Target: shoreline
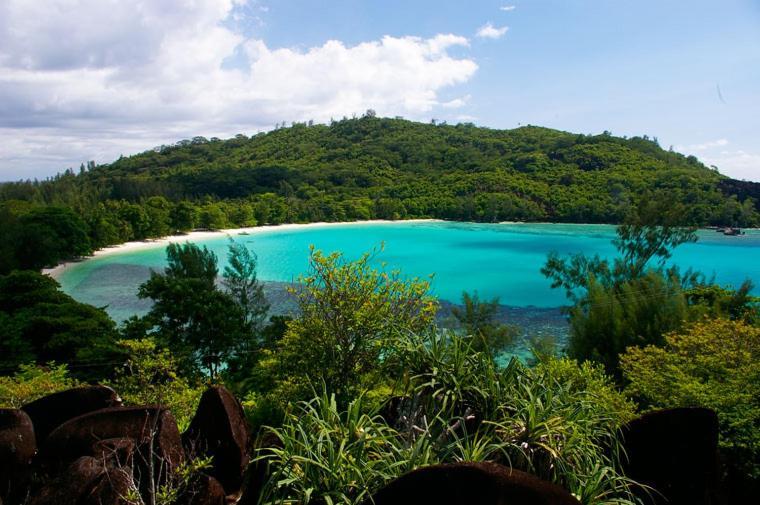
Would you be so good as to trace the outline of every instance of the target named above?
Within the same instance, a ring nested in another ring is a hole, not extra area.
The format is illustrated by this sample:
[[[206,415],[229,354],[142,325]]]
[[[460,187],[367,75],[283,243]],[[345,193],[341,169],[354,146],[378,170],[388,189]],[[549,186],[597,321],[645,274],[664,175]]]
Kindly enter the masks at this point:
[[[73,260],[64,261],[53,267],[42,269],[41,273],[49,276],[56,280],[72,266],[85,261],[99,257],[126,252],[152,248],[180,242],[199,240],[217,237],[221,235],[234,236],[245,234],[252,235],[267,231],[297,229],[308,227],[329,227],[359,224],[387,224],[403,222],[405,223],[446,222],[439,219],[410,219],[408,220],[378,220],[304,223],[295,223],[215,230],[193,231],[183,234],[123,243],[98,249],[90,255]]]
[[[113,254],[152,248],[185,241],[201,240],[222,235],[235,236],[244,234],[249,235],[275,230],[281,230],[298,229],[308,227],[316,228],[355,225],[389,224],[398,223],[430,223],[434,222],[445,223],[478,223],[465,221],[453,221],[430,218],[422,218],[418,219],[384,220],[380,219],[353,221],[301,223],[290,223],[275,225],[267,225],[239,228],[231,228],[211,231],[207,230],[192,231],[184,234],[127,242],[102,248],[95,251],[90,255],[73,260],[65,261],[51,268],[42,269],[42,274],[47,275],[56,280],[72,266],[88,260]],[[613,224],[594,223],[537,222],[518,221],[502,221],[495,223],[479,223],[481,224],[518,225],[560,225],[583,226],[594,225],[617,226]],[[712,231],[712,228],[700,228],[697,230]],[[760,230],[760,228],[743,228],[752,231]]]

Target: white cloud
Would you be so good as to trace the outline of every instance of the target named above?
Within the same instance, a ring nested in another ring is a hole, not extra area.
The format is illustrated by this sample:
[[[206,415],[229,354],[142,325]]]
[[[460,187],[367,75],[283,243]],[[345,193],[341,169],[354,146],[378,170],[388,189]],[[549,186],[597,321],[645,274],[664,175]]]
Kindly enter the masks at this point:
[[[676,150],[685,152],[704,151],[719,147],[727,146],[730,142],[726,139],[721,138],[713,141],[709,141],[699,144],[694,144],[683,146],[680,145],[675,148]]]
[[[446,102],[441,103],[442,107],[450,109],[455,109],[460,108],[466,105],[470,101],[471,97],[469,94],[465,96],[456,98]]]
[[[372,108],[382,115],[402,115],[413,118],[427,118],[432,109],[458,106],[460,99],[441,101],[440,91],[468,81],[478,68],[473,59],[452,55],[452,48],[468,46],[467,38],[444,33],[430,38],[389,36],[351,46],[335,40],[304,50],[270,47],[262,40],[244,35],[235,26],[264,11],[239,0],[169,0],[154,2],[111,0],[52,0],[45,2],[9,0],[0,3],[0,136],[0,180],[48,174],[93,158],[102,163],[118,156],[197,135],[222,137],[266,129],[281,121],[328,120]]]
[[[502,11],[508,12],[512,11],[516,9],[516,6],[514,5],[507,5],[500,7],[501,12]]]
[[[508,26],[500,27],[495,27],[489,22],[484,25],[478,29],[475,36],[482,38],[498,39],[502,37],[508,30]]]
[[[714,154],[708,154],[698,157],[706,164],[716,166],[722,174],[738,179],[748,180],[760,182],[760,153],[751,153],[740,150],[723,150]]]
[[[722,174],[738,179],[760,181],[760,153],[750,153],[738,148],[726,149],[731,143],[725,138],[695,144],[674,146],[676,151],[697,156],[705,165],[717,167]]]

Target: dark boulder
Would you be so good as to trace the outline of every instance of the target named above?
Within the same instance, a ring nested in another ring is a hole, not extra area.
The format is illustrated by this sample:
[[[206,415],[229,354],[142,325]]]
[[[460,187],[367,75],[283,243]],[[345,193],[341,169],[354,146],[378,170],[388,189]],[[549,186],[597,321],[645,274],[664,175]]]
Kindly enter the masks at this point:
[[[493,463],[462,463],[455,464],[428,466],[411,472],[393,481],[374,494],[365,504],[384,505],[462,505],[579,505],[579,501],[561,487],[526,473]]]
[[[188,428],[182,435],[183,443],[188,454],[198,457],[213,457],[212,467],[208,473],[221,483],[228,495],[239,493],[242,486],[244,472],[249,461],[250,431],[241,404],[229,391],[222,387],[212,387],[205,391],[201,398],[198,408]]]
[[[128,438],[111,438],[97,441],[93,444],[91,454],[98,459],[112,461],[117,465],[122,466],[133,466],[134,460],[134,455],[136,447],[135,440]]]
[[[131,468],[115,466],[108,462],[95,457],[85,456],[76,460],[55,478],[45,485],[32,499],[29,505],[131,505],[139,502],[129,500],[137,496]]]
[[[624,473],[633,480],[651,487],[654,491],[637,490],[644,504],[692,505],[713,504],[717,502],[718,465],[718,418],[713,410],[702,408],[677,408],[648,413],[628,423],[622,430],[623,447],[625,452],[623,467]]]
[[[242,495],[237,505],[258,505],[262,490],[269,476],[267,463],[263,460],[258,460],[254,459],[246,470],[245,482]],[[270,448],[277,448],[281,449],[283,446],[281,439],[271,431],[265,431],[257,440],[255,446],[254,454],[258,455],[260,452]]]
[[[69,420],[87,413],[102,409],[121,405],[121,400],[113,389],[105,386],[86,386],[71,389],[45,396],[22,407],[32,420],[37,438],[41,446],[52,431],[65,422]]]
[[[107,451],[107,447],[99,446],[98,442],[108,439],[130,439],[134,444],[133,464],[135,481],[139,483],[143,496],[148,495],[152,483],[159,485],[167,480],[170,474],[185,458],[178,429],[174,418],[167,409],[160,407],[118,407],[92,412],[73,419],[56,428],[49,436],[40,458],[48,469],[60,468],[64,464],[86,455],[93,455],[93,451]],[[116,443],[112,448],[118,453],[129,454],[128,443]]]
[[[226,502],[226,497],[224,489],[220,483],[213,477],[203,474],[201,474],[194,479],[177,500],[176,505],[224,505]]]
[[[12,503],[20,500],[26,493],[30,477],[32,460],[35,455],[37,448],[32,422],[28,415],[21,410],[11,409],[0,409],[0,503]]]

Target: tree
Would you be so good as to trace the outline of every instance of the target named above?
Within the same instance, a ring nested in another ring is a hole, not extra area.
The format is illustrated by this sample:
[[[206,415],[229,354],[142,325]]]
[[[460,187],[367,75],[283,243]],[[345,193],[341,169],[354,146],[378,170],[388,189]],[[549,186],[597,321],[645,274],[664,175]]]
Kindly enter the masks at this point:
[[[223,364],[233,357],[238,349],[251,338],[243,311],[230,295],[219,290],[215,284],[218,269],[216,256],[205,247],[201,248],[191,243],[181,244],[170,244],[167,248],[167,265],[163,273],[151,272],[150,279],[141,285],[138,293],[141,298],[151,298],[155,303],[146,318],[154,327],[159,343],[167,345],[178,356],[186,371],[198,371],[203,369],[213,377],[218,374]]]
[[[73,210],[65,207],[51,206],[33,209],[19,217],[19,231],[15,239],[16,255],[20,269],[39,269],[47,266],[51,266],[62,260],[85,255],[92,252],[91,245],[86,224]]]
[[[203,392],[203,388],[189,383],[187,379],[179,374],[176,361],[167,349],[159,347],[152,338],[137,340],[122,339],[118,344],[127,355],[124,365],[117,370],[113,379],[109,384],[116,390],[127,405],[161,405],[169,408],[176,419],[181,431],[188,427]]]
[[[172,209],[170,213],[171,220],[171,224],[174,230],[179,231],[189,231],[195,228],[198,218],[198,212],[196,207],[191,202],[185,201],[179,201]]]
[[[428,294],[429,281],[403,278],[398,271],[388,272],[376,269],[371,264],[374,254],[368,253],[353,261],[346,260],[341,253],[323,254],[312,247],[309,263],[310,271],[293,290],[299,305],[299,316],[288,323],[287,329],[275,352],[270,353],[270,365],[277,369],[281,380],[277,387],[284,399],[303,399],[309,397],[312,390],[320,390],[320,382],[344,404],[379,370],[383,358],[390,350],[393,336],[398,332],[417,332],[428,328],[433,322],[437,307],[436,301]]]
[[[680,407],[707,407],[716,411],[719,419],[721,451],[726,455],[734,478],[744,476],[760,486],[760,362],[760,328],[741,321],[715,319],[700,321],[680,331],[666,335],[664,346],[631,347],[621,357],[621,368],[628,383],[627,392],[643,406],[650,409]]]
[[[110,368],[107,362],[114,357],[116,332],[115,324],[102,309],[78,302],[59,290],[58,282],[49,277],[33,271],[15,271],[0,278],[0,324],[2,328],[0,335],[0,369],[12,371],[22,364],[32,363],[43,364],[50,362],[66,363],[76,367],[75,371],[79,377],[104,377]]]
[[[473,348],[479,351],[485,351],[495,355],[501,352],[512,343],[517,333],[516,327],[500,323],[496,320],[499,309],[499,299],[495,298],[489,301],[481,301],[476,291],[473,295],[463,292],[462,297],[462,308],[452,307],[452,313],[467,334],[473,337]]]
[[[631,345],[662,344],[665,333],[678,329],[689,316],[688,304],[683,289],[697,284],[699,276],[690,272],[681,277],[676,266],[666,268],[666,261],[671,257],[673,249],[682,243],[697,240],[693,229],[676,225],[683,221],[684,209],[667,201],[663,196],[649,195],[641,200],[617,230],[617,237],[613,242],[619,254],[612,263],[597,256],[590,258],[581,254],[565,258],[551,253],[541,272],[552,280],[552,288],[563,287],[574,304],[569,310],[570,336],[567,350],[570,356],[579,360],[592,360],[603,364],[607,372],[619,378],[618,355]]]
[[[230,239],[227,265],[224,269],[223,278],[223,283],[227,291],[243,312],[246,323],[250,326],[252,332],[257,334],[261,331],[262,326],[270,307],[265,297],[262,284],[257,280],[257,255],[242,244]]]
[[[33,364],[20,365],[16,373],[0,376],[0,408],[19,408],[26,404],[48,395],[79,386],[79,382],[70,376],[67,366],[50,363],[44,366]]]

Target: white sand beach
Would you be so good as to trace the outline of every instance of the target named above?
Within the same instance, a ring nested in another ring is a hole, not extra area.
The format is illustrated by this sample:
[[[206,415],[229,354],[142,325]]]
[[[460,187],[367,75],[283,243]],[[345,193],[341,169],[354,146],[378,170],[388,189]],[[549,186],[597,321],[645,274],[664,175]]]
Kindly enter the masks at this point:
[[[297,224],[266,225],[253,227],[225,229],[213,231],[194,231],[189,233],[139,241],[133,241],[96,250],[92,255],[75,260],[67,261],[59,264],[54,267],[42,270],[42,273],[58,279],[60,275],[73,265],[91,258],[137,250],[161,247],[171,243],[202,240],[223,235],[234,236],[244,234],[250,235],[275,230],[281,231],[309,227],[331,227],[336,226],[396,223],[400,221],[382,220],[369,220],[365,221],[333,222],[321,222]],[[437,222],[442,221],[437,219],[411,219],[402,222]]]

